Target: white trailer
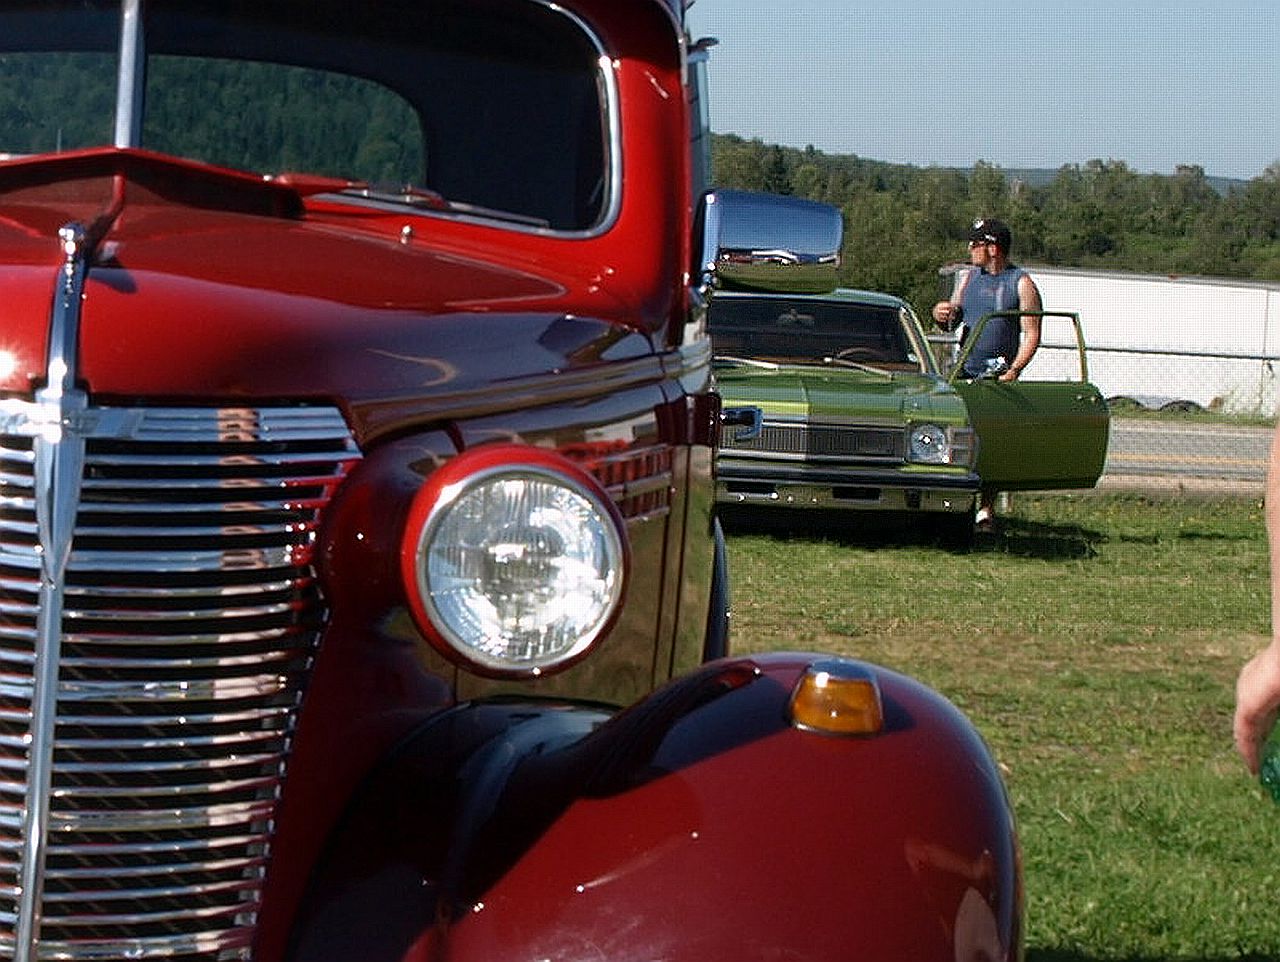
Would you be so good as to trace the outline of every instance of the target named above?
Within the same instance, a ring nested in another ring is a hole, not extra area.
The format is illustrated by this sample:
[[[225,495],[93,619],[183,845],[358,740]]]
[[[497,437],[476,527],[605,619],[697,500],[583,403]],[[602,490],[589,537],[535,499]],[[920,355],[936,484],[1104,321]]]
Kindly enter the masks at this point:
[[[1194,404],[1207,409],[1272,416],[1280,400],[1275,369],[1280,357],[1280,283],[1027,266],[1040,289],[1045,310],[1073,311],[1080,316],[1088,349],[1089,378],[1108,399],[1127,398],[1149,407]],[[1069,323],[1049,317],[1045,323],[1041,350],[1024,375],[1029,378],[1063,378],[1078,374],[1077,350]]]

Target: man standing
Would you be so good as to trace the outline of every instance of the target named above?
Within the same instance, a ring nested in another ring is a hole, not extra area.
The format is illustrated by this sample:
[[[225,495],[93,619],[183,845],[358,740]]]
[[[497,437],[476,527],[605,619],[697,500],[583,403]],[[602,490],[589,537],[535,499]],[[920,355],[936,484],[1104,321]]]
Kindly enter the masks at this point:
[[[992,218],[975,220],[969,235],[969,258],[972,269],[964,272],[951,299],[937,303],[932,312],[935,321],[943,328],[948,330],[965,320],[972,326],[982,317],[993,312],[1019,310],[1040,312],[1041,300],[1038,288],[1028,273],[1010,262],[1011,232],[1003,222]],[[970,327],[969,336],[977,339],[965,362],[964,374],[976,378],[990,372],[989,361],[1002,357],[1004,370],[998,376],[1001,381],[1014,381],[1031,360],[1040,343],[1041,317],[1037,314],[991,318],[980,330]]]
[[[966,322],[969,326],[964,347],[972,340],[972,347],[964,361],[963,374],[974,378],[995,373],[1000,381],[1015,381],[1032,359],[1040,344],[1042,303],[1038,288],[1028,273],[1010,262],[1011,233],[1007,225],[993,217],[974,221],[970,231],[968,248],[971,267],[962,274],[950,299],[935,304],[931,313],[938,325],[947,331]],[[995,490],[983,488],[975,521],[980,531],[993,528]],[[1035,313],[994,317],[978,328],[977,322],[986,315],[1004,311],[1023,311]]]

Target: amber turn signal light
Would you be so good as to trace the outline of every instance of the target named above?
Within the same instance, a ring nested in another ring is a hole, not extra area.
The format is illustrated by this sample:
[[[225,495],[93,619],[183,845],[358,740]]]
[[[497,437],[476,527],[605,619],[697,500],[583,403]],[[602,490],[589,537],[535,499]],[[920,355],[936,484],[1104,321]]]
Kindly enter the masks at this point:
[[[879,733],[883,727],[883,706],[879,688],[873,673],[864,666],[841,660],[823,660],[810,665],[795,687],[790,700],[791,723],[801,729],[838,735],[865,735]]]

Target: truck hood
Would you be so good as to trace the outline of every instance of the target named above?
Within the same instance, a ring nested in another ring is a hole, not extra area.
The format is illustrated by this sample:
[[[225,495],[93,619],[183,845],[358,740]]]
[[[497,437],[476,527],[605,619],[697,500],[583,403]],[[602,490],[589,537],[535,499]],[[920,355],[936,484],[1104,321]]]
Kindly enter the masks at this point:
[[[860,419],[875,421],[915,419],[924,416],[963,420],[965,416],[963,404],[958,395],[940,378],[929,375],[894,372],[892,378],[852,369],[781,366],[769,369],[735,365],[716,368],[717,388],[726,406],[759,406],[766,416],[789,418],[825,418],[846,421]]]
[[[80,154],[0,165],[0,282],[7,296],[0,392],[27,393],[43,379],[51,304],[63,257],[56,231],[72,220],[100,233],[82,304],[79,378],[96,397],[111,399],[329,398],[350,403],[378,403],[436,392],[470,392],[484,385],[653,353],[647,334],[632,327],[640,309],[617,290],[607,290],[588,266],[545,266],[501,250],[441,240],[455,225],[406,214],[396,222],[414,224],[412,236],[389,224],[389,214],[355,208],[314,214],[299,189],[137,151],[87,151]]]

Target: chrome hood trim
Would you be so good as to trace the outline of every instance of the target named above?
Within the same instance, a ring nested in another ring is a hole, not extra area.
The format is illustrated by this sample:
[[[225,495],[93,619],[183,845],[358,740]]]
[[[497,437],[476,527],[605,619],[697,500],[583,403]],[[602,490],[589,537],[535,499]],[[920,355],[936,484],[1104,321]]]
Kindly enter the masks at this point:
[[[23,895],[18,905],[14,962],[30,962],[40,921],[36,912],[43,896],[44,850],[49,821],[48,805],[53,757],[53,731],[56,719],[65,573],[70,554],[84,461],[85,440],[76,423],[88,406],[88,396],[76,387],[81,306],[87,272],[86,232],[80,224],[70,224],[59,231],[64,257],[52,311],[45,385],[36,392],[33,405],[4,412],[16,434],[32,433],[34,457],[34,479],[40,572],[36,651],[32,696],[32,723],[19,886]]]

